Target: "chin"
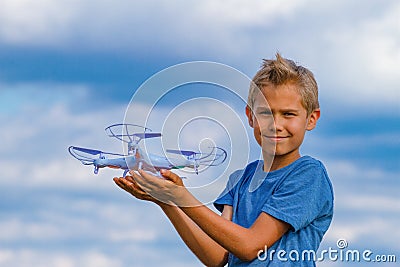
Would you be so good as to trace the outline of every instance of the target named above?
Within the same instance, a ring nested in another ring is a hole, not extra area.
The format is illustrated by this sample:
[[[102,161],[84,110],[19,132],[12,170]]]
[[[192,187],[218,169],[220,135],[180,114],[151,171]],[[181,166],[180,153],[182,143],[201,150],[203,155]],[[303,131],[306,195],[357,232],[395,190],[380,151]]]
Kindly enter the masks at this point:
[[[263,155],[267,155],[271,157],[272,155],[272,157],[276,155],[276,152],[274,147],[269,147],[265,148],[263,147],[262,149]]]

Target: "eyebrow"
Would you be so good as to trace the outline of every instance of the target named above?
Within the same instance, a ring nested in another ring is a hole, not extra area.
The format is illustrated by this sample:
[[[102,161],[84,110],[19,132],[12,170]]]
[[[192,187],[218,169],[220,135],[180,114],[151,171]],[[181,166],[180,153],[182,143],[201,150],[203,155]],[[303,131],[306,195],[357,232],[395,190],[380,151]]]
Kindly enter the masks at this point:
[[[265,106],[266,107],[258,107],[254,110],[257,112],[258,111],[271,111],[271,109],[270,108]]]
[[[283,112],[287,112],[296,113],[300,111],[296,109],[295,109],[283,109],[279,111]]]
[[[258,107],[254,110],[257,111],[272,111],[270,112],[274,111],[272,110],[268,107]],[[296,113],[300,111],[297,109],[280,109],[279,112],[296,112]]]

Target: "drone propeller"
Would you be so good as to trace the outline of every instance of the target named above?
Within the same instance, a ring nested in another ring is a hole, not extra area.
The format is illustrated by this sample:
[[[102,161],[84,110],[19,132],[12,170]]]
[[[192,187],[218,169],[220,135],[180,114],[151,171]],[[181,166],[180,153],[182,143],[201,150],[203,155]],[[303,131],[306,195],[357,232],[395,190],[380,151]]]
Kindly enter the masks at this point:
[[[136,133],[131,136],[133,136],[137,137],[141,139],[152,138],[156,137],[160,137],[162,136],[161,133]]]
[[[74,146],[70,146],[68,149],[71,155],[75,157],[77,155],[85,157],[77,152],[77,151],[81,151],[80,152],[92,155],[99,155],[101,156],[106,155],[121,156],[125,156],[125,155],[118,153],[106,152],[98,150],[86,148],[78,147]]]
[[[167,149],[166,152],[169,153],[177,154],[182,155],[187,157],[187,159],[193,162],[192,168],[194,168],[196,174],[198,174],[200,165],[201,166],[217,166],[221,164],[225,161],[227,157],[227,153],[224,149],[217,147],[211,147],[210,146],[211,150],[209,153],[204,153],[185,150],[179,150]]]
[[[71,154],[71,150],[76,151],[74,150],[89,154],[94,155],[102,154],[103,152],[99,150],[90,149],[86,148],[71,146],[70,145],[69,150]]]
[[[99,150],[84,148],[80,147],[70,146],[68,149],[69,153],[75,158],[85,165],[94,165],[94,173],[97,174],[99,170],[99,168],[102,168],[96,162],[97,159],[106,159],[105,155],[120,156],[126,156],[122,154],[108,152],[104,152]]]
[[[105,158],[105,155],[121,156],[125,156],[124,155],[115,153],[105,152],[98,150],[91,149],[79,147],[71,146],[68,149],[69,153],[75,158],[79,160],[82,164],[87,165],[95,165],[94,173],[97,174],[99,169],[99,168],[95,163],[96,158],[94,157],[98,155],[99,160],[100,159]],[[93,155],[91,156],[88,155]]]
[[[189,157],[195,155],[200,153],[198,153],[193,151],[183,150],[179,150],[167,149],[166,152],[169,153],[175,154],[179,154]]]
[[[134,140],[134,137],[141,139],[145,138],[158,137],[162,135],[160,134],[153,134],[147,135],[150,134],[146,132],[150,132],[153,131],[149,128],[134,124],[122,123],[118,123],[120,124],[114,124],[107,127],[105,129],[106,132],[109,137],[113,137],[127,143],[131,143],[138,140]],[[136,133],[134,132],[139,132],[137,131],[142,131],[145,133]]]

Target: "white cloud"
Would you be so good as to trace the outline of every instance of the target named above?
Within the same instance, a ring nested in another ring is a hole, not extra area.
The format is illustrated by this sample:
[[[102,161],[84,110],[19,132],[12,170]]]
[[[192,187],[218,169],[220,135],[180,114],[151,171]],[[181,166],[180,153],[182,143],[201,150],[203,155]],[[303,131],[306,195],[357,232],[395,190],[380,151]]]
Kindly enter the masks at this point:
[[[399,201],[399,197],[380,195],[376,196],[372,195],[368,195],[356,194],[358,195],[342,196],[336,201],[337,209],[347,209],[360,211],[373,212],[389,213],[396,214],[400,213],[400,205],[398,205]]]
[[[203,1],[194,12],[198,12],[198,14],[204,16],[207,21],[214,22],[219,22],[219,25],[225,25],[230,27],[230,25],[244,26],[263,25],[273,22],[283,16],[288,15],[292,15],[298,8],[303,7],[311,1],[304,0],[295,0],[283,2],[275,0],[266,2],[258,1],[250,1],[244,2],[239,0],[231,1],[224,0],[219,2],[211,1]]]
[[[120,141],[109,138],[104,132],[104,127],[113,123],[117,123],[116,118],[123,118],[124,105],[98,110],[85,110],[81,112],[73,112],[72,106],[85,102],[90,98],[90,94],[83,94],[74,99],[75,93],[79,94],[79,90],[73,90],[73,85],[69,91],[69,100],[63,101],[64,97],[42,104],[42,98],[46,99],[48,94],[52,95],[52,91],[42,90],[35,90],[36,97],[27,99],[22,99],[22,104],[14,114],[14,119],[0,129],[4,139],[8,142],[1,148],[0,165],[2,172],[0,184],[3,188],[13,186],[19,177],[26,177],[18,187],[25,190],[60,190],[73,191],[108,192],[114,185],[111,178],[123,175],[121,170],[101,169],[98,175],[93,174],[93,166],[84,166],[68,154],[67,149],[68,145],[74,145],[114,152],[123,152],[123,147]],[[259,151],[249,147],[248,140],[244,143],[243,134],[247,134],[246,140],[254,138],[246,132],[247,122],[242,123],[243,115],[219,101],[203,98],[197,98],[177,107],[155,107],[147,123],[156,130],[162,130],[164,135],[161,141],[147,147],[151,153],[162,155],[161,145],[165,148],[198,149],[198,144],[205,138],[212,138],[215,145],[225,148],[228,153],[228,160],[220,167],[212,167],[196,175],[191,171],[181,170],[175,172],[187,178],[184,182],[190,189],[194,195],[207,204],[213,201],[218,196],[225,186],[229,173],[244,166],[250,158],[259,158]],[[139,123],[150,109],[149,104],[135,103],[126,122]],[[200,124],[191,125],[190,120],[199,116],[205,116],[203,120],[199,120]],[[24,86],[19,85],[18,94],[24,96],[26,91]],[[185,131],[180,134],[179,130],[188,122]],[[122,239],[118,234],[113,234],[113,240]],[[131,232],[129,238],[134,238],[137,232]],[[209,124],[208,117],[218,122]],[[34,90],[35,85],[31,83],[28,87]],[[28,101],[30,106],[23,105]],[[62,89],[59,93],[63,96]],[[236,156],[238,152],[240,157]]]
[[[3,0],[0,12],[0,42],[10,45],[38,47],[65,50],[77,49],[85,51],[98,51],[136,55],[160,53],[176,56],[210,58],[238,66],[243,69],[250,69],[253,74],[262,57],[271,57],[277,49],[285,55],[301,62],[315,70],[323,92],[328,98],[341,103],[385,107],[397,107],[400,68],[399,64],[400,56],[398,15],[400,8],[398,1],[386,1],[382,4],[366,1],[360,6],[350,1],[329,1],[319,2],[314,0],[270,1],[184,1],[164,2],[156,0],[146,1],[95,1]],[[369,9],[377,9],[376,13]]]
[[[90,192],[100,195],[117,195],[124,199],[134,199],[126,193],[119,190],[110,179],[123,173],[117,170],[103,169],[95,176],[91,167],[84,166],[70,156],[67,151],[68,145],[78,145],[118,152],[122,150],[121,143],[106,136],[103,127],[116,122],[116,118],[123,118],[124,106],[114,106],[98,110],[84,110],[80,112],[74,112],[72,107],[89,100],[91,94],[80,94],[78,89],[74,91],[74,86],[64,86],[68,93],[68,98],[64,97],[64,90],[56,90],[58,97],[50,97],[55,91],[43,89],[40,83],[28,85],[7,86],[9,94],[8,99],[12,99],[12,92],[20,96],[21,103],[13,110],[13,120],[8,121],[8,116],[0,116],[2,140],[6,143],[1,147],[0,160],[1,175],[0,184],[3,189],[13,187],[18,183],[18,190],[10,191],[6,196],[32,198],[38,195],[42,198],[36,200],[44,205],[39,214],[39,219],[28,220],[16,209],[15,216],[1,222],[0,239],[15,242],[23,242],[24,237],[35,242],[53,240],[63,240],[80,235],[89,239],[101,232],[104,239],[111,243],[142,242],[152,241],[165,235],[159,231],[159,217],[154,217],[154,224],[145,224],[134,215],[147,212],[143,206],[129,213],[125,212],[126,203],[118,207],[115,202],[109,205],[81,199],[69,199],[77,192]],[[197,100],[184,110],[177,110],[168,115],[172,123],[163,132],[170,133],[173,128],[202,113],[207,106],[207,115],[217,114],[222,127],[226,127],[231,138],[244,145],[243,140],[237,140],[241,124],[235,114],[227,117],[227,112],[235,112],[215,101],[203,101]],[[203,187],[213,181],[212,177],[216,176],[221,170],[211,168],[198,176],[190,173],[190,179],[185,179],[185,184],[192,187]],[[225,182],[221,180],[206,190],[194,193],[205,202],[215,199],[225,186]],[[150,123],[160,129],[170,110],[161,107],[154,109]],[[206,136],[206,131],[195,131],[191,125],[190,138],[183,136],[183,148],[188,148]],[[148,104],[135,103],[133,120],[139,115],[144,116],[149,109]],[[225,136],[213,135],[215,143],[229,150],[230,140]],[[111,225],[118,226],[118,229],[112,228],[106,231],[99,228],[108,229]],[[53,205],[60,206],[59,212],[53,209]],[[92,226],[93,221],[98,221],[98,228]],[[30,204],[33,210],[37,209],[35,202]],[[154,153],[162,153],[160,148],[155,149]],[[233,158],[231,164],[236,165],[237,161]],[[180,172],[185,176],[189,176],[188,172]],[[165,145],[175,149],[175,141],[173,146]],[[50,99],[53,101],[46,101],[42,99]],[[58,85],[52,85],[55,89]],[[60,197],[54,197],[59,193]]]
[[[131,197],[111,199],[103,202],[100,198],[93,200],[89,197],[83,197],[77,198],[72,196],[56,197],[43,196],[33,202],[43,203],[41,205],[29,204],[29,211],[22,214],[15,207],[5,220],[0,221],[0,238],[5,242],[5,247],[0,248],[0,266],[142,266],[147,263],[153,266],[163,263],[167,266],[176,266],[174,263],[184,266],[185,259],[189,254],[178,240],[171,226],[156,207],[146,203],[136,201]],[[182,254],[177,260],[175,254]],[[29,199],[28,193],[24,199]]]
[[[397,253],[400,249],[398,245],[398,240],[400,236],[397,232],[393,232],[399,222],[398,215],[400,211],[398,194],[397,190],[399,173],[376,167],[362,166],[351,160],[341,160],[328,158],[324,161],[327,166],[333,186],[335,195],[335,205],[334,218],[331,226],[326,235],[322,248],[326,248],[329,245],[336,249],[336,241],[343,238],[349,243],[349,249],[353,248],[370,249],[378,247],[392,253]]]
[[[259,25],[269,24],[276,20],[293,14],[298,8],[307,4],[307,0],[294,0],[283,3],[277,0],[265,2],[257,1],[222,1],[218,2],[210,1],[176,1],[167,3],[160,1],[110,1],[106,0],[98,1],[58,1],[40,0],[36,1],[28,0],[3,0],[0,15],[0,40],[6,43],[15,44],[28,44],[65,47],[79,43],[96,47],[106,44],[112,47],[135,48],[149,46],[156,36],[159,45],[166,45],[172,47],[178,45],[182,48],[193,46],[199,48],[207,43],[207,39],[211,38],[219,44],[223,43],[226,49],[235,38],[238,28]],[[161,30],[168,28],[168,32]]]
[[[400,251],[400,247],[397,241],[400,237],[399,233],[391,231],[398,225],[398,220],[395,219],[375,217],[368,216],[362,220],[342,221],[344,220],[334,219],[332,225],[327,234],[326,241],[330,243],[334,243],[340,239],[346,239],[351,246],[352,247],[364,247],[367,245],[363,241],[369,240],[368,245],[376,247],[382,247],[386,249],[390,249],[393,253]]]
[[[93,267],[106,267],[113,266],[117,267],[128,266],[158,266],[160,265],[168,267],[172,266],[177,267],[194,266],[200,263],[193,258],[189,258],[185,253],[176,253],[166,254],[154,249],[153,253],[145,253],[136,247],[127,246],[121,249],[122,254],[111,253],[95,250],[88,250],[69,253],[64,250],[54,250],[50,252],[47,250],[38,248],[26,249],[24,248],[15,250],[5,249],[0,249],[0,266],[8,266],[29,267],[33,266],[70,267],[82,266]],[[171,250],[168,248],[162,248],[165,250]]]
[[[337,183],[341,185],[343,189],[351,187],[348,186],[357,186],[358,182],[362,184],[364,189],[368,186],[370,186],[372,190],[374,186],[383,184],[394,186],[399,183],[397,178],[399,174],[397,170],[387,170],[385,166],[365,166],[365,164],[359,164],[356,160],[348,159],[342,159],[326,158],[325,162],[327,169],[330,174],[332,180]],[[393,189],[389,186],[388,186],[387,189]]]
[[[114,257],[112,259],[109,255],[96,251],[90,251],[79,253],[76,255],[71,255],[61,251],[57,251],[49,254],[48,251],[35,249],[21,249],[19,250],[0,250],[0,266],[16,266],[20,267],[41,266],[64,267],[87,266],[106,267],[113,266],[117,267],[124,266],[121,261]]]
[[[1,239],[7,242],[25,239],[30,240],[34,239],[39,241],[45,239],[60,238],[60,235],[64,235],[54,226],[46,222],[36,223],[26,223],[19,220],[13,219],[1,221],[0,226],[1,226],[0,235]]]
[[[37,1],[25,0],[18,0],[16,1],[2,1],[2,7],[0,13],[0,22],[2,25],[0,28],[0,39],[7,43],[16,44],[22,44],[27,43],[35,45],[47,44],[54,45],[58,45],[68,37],[68,32],[73,25],[71,25],[79,13],[77,7],[78,1],[61,1],[41,0]]]
[[[28,204],[33,213],[38,212],[35,217],[27,221],[25,216],[16,209],[11,212],[18,214],[0,222],[0,239],[14,244],[18,242],[27,249],[8,249],[0,250],[0,266],[130,266],[131,257],[140,260],[157,258],[157,263],[174,263],[170,266],[188,266],[184,260],[177,262],[164,251],[155,256],[150,252],[157,246],[153,244],[148,247],[132,248],[133,254],[127,252],[111,256],[96,250],[91,251],[86,247],[82,253],[75,253],[71,247],[66,248],[67,251],[40,251],[23,242],[24,237],[37,242],[52,240],[62,243],[66,239],[79,237],[92,243],[88,246],[102,245],[124,249],[126,245],[134,243],[138,246],[146,242],[150,243],[164,238],[170,240],[176,238],[171,227],[161,219],[162,215],[137,202],[132,204],[124,202],[128,199],[134,201],[129,195],[117,191],[115,199],[107,205],[100,197],[96,197],[84,196],[85,201],[75,200],[74,192],[79,188],[92,192],[108,192],[116,189],[111,187],[111,177],[120,173],[113,170],[102,170],[98,176],[93,175],[90,168],[81,165],[67,154],[66,147],[71,144],[120,150],[120,144],[108,140],[103,131],[105,126],[120,119],[126,107],[114,107],[104,110],[86,111],[79,114],[71,112],[71,101],[47,101],[45,105],[34,106],[37,99],[32,101],[33,106],[28,109],[29,113],[18,113],[10,122],[6,116],[0,118],[2,147],[0,156],[1,184],[2,191],[17,185],[29,191],[40,193],[44,190],[53,190],[53,195],[44,195],[40,206],[21,196]],[[399,221],[396,217],[388,219],[384,217],[387,212],[396,213],[397,194],[386,196],[387,192],[378,192],[378,188],[372,188],[377,180],[385,190],[389,188],[391,193],[396,191],[397,185],[382,183],[384,178],[395,178],[399,176],[379,168],[363,168],[349,161],[340,161],[332,159],[327,161],[331,176],[335,177],[334,184],[337,194],[337,214],[327,238],[334,242],[340,237],[347,237],[351,243],[366,239],[377,240],[379,244],[391,244],[395,250],[399,236],[392,233]],[[350,145],[362,145],[363,141],[355,139],[331,140],[319,144]],[[174,120],[179,121],[198,113],[203,107],[194,106],[181,116],[180,112],[175,114]],[[68,197],[55,198],[54,194],[63,190],[67,192]],[[166,110],[160,110],[155,116],[161,118],[165,117]],[[135,106],[138,115],[148,107]],[[218,106],[208,106],[213,113],[219,113]],[[374,136],[368,142],[379,141],[383,136]],[[85,102],[88,98],[84,94],[79,101]],[[227,123],[232,124],[235,120],[227,117]],[[7,193],[17,195],[20,191],[14,190]],[[347,210],[355,213],[348,217]],[[357,192],[366,188],[369,192]],[[366,194],[373,192],[372,197]],[[198,136],[204,135],[199,131]],[[389,138],[394,140],[396,135]],[[101,240],[95,239],[97,235]],[[129,254],[129,259],[124,258]]]
[[[126,243],[146,243],[153,242],[161,238],[168,239],[174,238],[171,232],[163,233],[159,227],[167,222],[158,220],[162,213],[157,213],[143,214],[145,208],[152,210],[149,206],[136,200],[136,204],[132,209],[130,203],[119,204],[115,199],[108,202],[99,200],[90,204],[90,209],[82,209],[82,205],[89,201],[84,198],[77,199],[67,196],[56,198],[48,195],[39,200],[44,201],[53,201],[53,203],[45,205],[45,210],[41,210],[37,205],[30,205],[31,212],[24,214],[10,214],[7,219],[0,221],[0,239],[10,244],[23,244],[27,243],[46,244],[52,244],[62,242],[83,242],[83,240],[94,240],[98,242],[103,242],[117,246]],[[114,190],[115,195],[123,196],[114,188],[109,187],[109,190]],[[133,203],[134,201],[133,197],[129,197]],[[141,213],[141,218],[136,217]],[[125,211],[129,209],[129,214]]]
[[[111,232],[110,235],[110,239],[115,242],[119,242],[123,241],[125,242],[129,242],[146,241],[151,241],[156,240],[157,236],[154,235],[154,233],[143,231],[143,229],[130,229],[132,230],[122,231],[124,232],[119,231]]]
[[[400,37],[400,24],[398,21],[398,15],[400,11],[400,6],[399,2],[393,2],[386,6],[379,15],[371,16],[367,16],[363,19],[356,19],[345,24],[339,22],[338,26],[326,32],[325,37],[330,46],[330,63],[325,71],[332,75],[331,87],[336,87],[334,92],[328,94],[332,97],[339,97],[344,103],[352,103],[354,98],[351,96],[356,96],[358,105],[363,105],[380,101],[379,105],[397,105],[400,98],[398,73],[400,73],[400,67],[398,63],[400,60],[400,45],[398,41]]]

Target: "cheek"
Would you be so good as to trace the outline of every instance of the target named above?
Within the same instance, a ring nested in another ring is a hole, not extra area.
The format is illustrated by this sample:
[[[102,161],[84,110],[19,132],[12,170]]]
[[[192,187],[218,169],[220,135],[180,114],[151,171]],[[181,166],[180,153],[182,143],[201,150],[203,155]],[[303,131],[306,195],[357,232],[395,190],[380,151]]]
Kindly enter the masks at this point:
[[[254,128],[258,128],[260,132],[264,132],[271,128],[272,127],[274,127],[274,120],[272,116],[270,117],[261,117],[257,120],[256,118],[254,121]]]
[[[254,136],[258,144],[261,146],[261,141],[262,143],[261,137],[261,133],[259,129],[259,128],[254,127],[254,131],[252,132],[254,132]]]
[[[290,125],[290,131],[294,134],[295,134],[300,137],[304,136],[304,135],[306,131],[307,125],[304,124],[304,122],[300,121],[297,122]]]

